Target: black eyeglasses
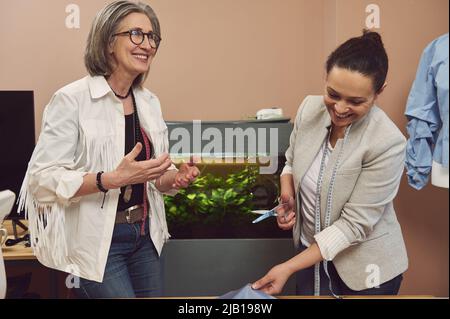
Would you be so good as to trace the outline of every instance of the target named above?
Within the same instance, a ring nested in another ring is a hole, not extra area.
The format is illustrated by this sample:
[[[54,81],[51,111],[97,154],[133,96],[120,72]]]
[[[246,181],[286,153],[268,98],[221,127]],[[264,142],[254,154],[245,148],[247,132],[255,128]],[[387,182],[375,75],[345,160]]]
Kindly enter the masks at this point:
[[[153,49],[157,49],[159,46],[161,41],[161,37],[157,34],[151,31],[147,33],[142,32],[144,31],[134,29],[127,31],[114,34],[113,35],[113,36],[124,35],[129,35],[129,37],[132,43],[136,45],[141,45],[144,41],[146,35],[148,39],[150,44],[150,45]]]

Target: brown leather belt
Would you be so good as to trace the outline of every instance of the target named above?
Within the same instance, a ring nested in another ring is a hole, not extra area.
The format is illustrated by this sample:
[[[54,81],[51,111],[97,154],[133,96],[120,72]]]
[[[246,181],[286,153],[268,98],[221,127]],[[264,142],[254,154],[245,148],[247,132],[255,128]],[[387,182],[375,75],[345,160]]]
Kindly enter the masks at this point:
[[[144,209],[143,205],[135,205],[123,211],[118,211],[116,214],[115,224],[121,224],[126,223],[131,224],[139,222],[141,222],[144,214]]]

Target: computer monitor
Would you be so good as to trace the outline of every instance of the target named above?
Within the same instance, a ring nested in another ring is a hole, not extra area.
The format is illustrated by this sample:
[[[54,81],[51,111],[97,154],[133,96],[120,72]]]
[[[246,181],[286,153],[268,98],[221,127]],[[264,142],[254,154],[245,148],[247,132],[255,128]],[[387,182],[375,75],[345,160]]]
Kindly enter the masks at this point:
[[[33,91],[0,91],[0,148],[1,152],[0,161],[0,191],[8,189],[12,191],[18,196],[23,179],[30,159],[35,146],[34,98]],[[17,203],[15,203],[11,213],[8,217],[13,219],[24,218],[24,212],[17,213]]]

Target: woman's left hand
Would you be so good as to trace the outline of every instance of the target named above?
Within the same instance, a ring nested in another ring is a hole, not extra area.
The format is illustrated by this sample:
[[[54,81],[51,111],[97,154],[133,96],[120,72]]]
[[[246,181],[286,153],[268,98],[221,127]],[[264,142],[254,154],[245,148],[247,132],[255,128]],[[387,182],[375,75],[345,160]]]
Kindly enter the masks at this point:
[[[200,172],[193,161],[189,162],[191,163],[185,163],[181,164],[177,173],[173,184],[172,187],[176,189],[184,188],[188,187],[190,183],[191,183],[199,176]]]
[[[284,286],[286,282],[292,274],[291,272],[285,263],[278,265],[274,267],[263,277],[252,284],[252,289],[260,290],[270,295],[273,295],[281,293]]]

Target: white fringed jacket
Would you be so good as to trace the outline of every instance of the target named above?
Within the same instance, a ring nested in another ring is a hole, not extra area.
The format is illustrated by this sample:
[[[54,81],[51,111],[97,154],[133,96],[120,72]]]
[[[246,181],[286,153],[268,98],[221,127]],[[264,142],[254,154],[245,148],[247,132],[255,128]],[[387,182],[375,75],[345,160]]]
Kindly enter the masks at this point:
[[[124,157],[125,126],[123,106],[120,100],[116,98],[104,77],[100,76],[94,77],[88,76],[62,88],[55,93],[44,112],[41,133],[28,166],[19,197],[19,209],[25,208],[29,222],[29,228],[34,252],[40,262],[48,267],[71,273],[82,278],[102,282],[113,231],[120,189],[111,190],[107,193],[105,203],[102,210],[103,192],[75,198],[74,196],[82,184],[84,175],[101,171],[113,171]],[[168,151],[168,138],[167,127],[163,119],[158,98],[145,88],[137,87],[134,91],[140,123],[152,142],[156,156]],[[160,255],[163,245],[169,239],[162,194],[155,188],[154,181],[147,183],[146,189],[149,200],[150,236]],[[177,192],[173,190],[168,194],[173,195]],[[172,165],[171,169],[177,169]]]

